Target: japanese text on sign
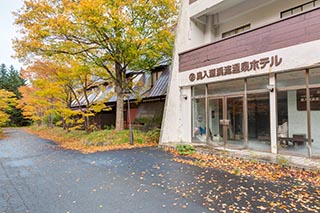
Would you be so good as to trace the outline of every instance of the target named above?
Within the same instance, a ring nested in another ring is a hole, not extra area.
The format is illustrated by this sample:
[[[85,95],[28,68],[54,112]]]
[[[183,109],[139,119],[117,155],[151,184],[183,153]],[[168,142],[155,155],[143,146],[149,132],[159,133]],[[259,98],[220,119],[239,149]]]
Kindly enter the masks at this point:
[[[268,67],[270,68],[279,66],[282,62],[282,58],[277,55],[274,56],[262,58],[258,60],[249,61],[245,61],[241,63],[237,63],[230,65],[225,66],[202,71],[195,73],[191,73],[189,76],[189,80],[192,82],[196,80],[202,80],[206,78],[212,78],[222,76],[230,75],[239,73],[244,72],[256,71],[261,70]]]

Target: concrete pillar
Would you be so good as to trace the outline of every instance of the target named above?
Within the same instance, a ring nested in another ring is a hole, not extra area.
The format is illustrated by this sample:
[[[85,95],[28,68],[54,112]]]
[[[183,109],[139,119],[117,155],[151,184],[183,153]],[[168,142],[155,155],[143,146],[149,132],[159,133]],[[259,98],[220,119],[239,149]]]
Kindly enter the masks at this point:
[[[182,133],[180,137],[182,142],[191,142],[192,140],[192,129],[191,125],[192,123],[191,118],[192,110],[191,103],[192,105],[191,94],[191,87],[183,87],[185,88],[181,88],[180,93],[180,111]]]
[[[276,81],[276,77],[274,73],[269,75],[269,89],[270,109],[270,129],[271,149],[271,153],[277,154],[278,153],[277,144],[277,129],[278,125],[277,118],[277,100]]]

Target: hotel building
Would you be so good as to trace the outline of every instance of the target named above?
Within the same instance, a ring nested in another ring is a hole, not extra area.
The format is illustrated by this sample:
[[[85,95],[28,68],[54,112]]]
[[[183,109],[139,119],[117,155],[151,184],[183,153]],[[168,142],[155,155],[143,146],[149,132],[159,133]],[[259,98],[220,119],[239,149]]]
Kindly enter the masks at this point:
[[[177,32],[173,62],[163,119],[160,144],[181,143],[193,143],[204,144],[220,148],[235,149],[244,149],[309,157],[320,157],[320,0],[182,0]]]

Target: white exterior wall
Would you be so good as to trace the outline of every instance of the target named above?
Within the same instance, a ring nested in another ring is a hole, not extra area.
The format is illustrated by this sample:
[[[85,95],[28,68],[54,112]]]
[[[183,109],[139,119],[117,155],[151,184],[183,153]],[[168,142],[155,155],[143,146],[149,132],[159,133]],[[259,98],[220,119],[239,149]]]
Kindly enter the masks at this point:
[[[272,0],[218,0],[199,0],[194,3],[186,7],[184,11],[188,10],[190,21],[188,28],[189,28],[189,40],[186,46],[190,49],[221,39],[221,34],[228,31],[242,26],[247,24],[251,24],[251,29],[257,28],[276,21],[280,19],[280,13],[283,11],[310,1],[311,0],[292,0],[288,1],[280,0],[276,1]],[[222,10],[215,13],[215,18],[213,18],[213,12],[208,12],[215,9]],[[224,8],[229,6],[230,4],[231,8],[221,9],[218,8]],[[241,3],[234,6],[233,5],[237,3]],[[216,34],[214,29],[216,29]]]
[[[179,53],[185,51],[196,44],[192,43],[190,39],[190,22],[188,9],[189,5],[189,1],[182,1],[181,6],[181,10],[179,20],[177,27],[177,34],[175,42],[175,46],[174,51],[172,68],[170,74],[168,89],[164,111],[160,139],[160,144],[174,142],[191,142],[191,133],[187,131],[189,131],[191,123],[191,89],[180,89],[178,76],[179,72]]]
[[[233,18],[227,22],[220,25],[220,39],[222,33],[236,28],[247,24],[251,24],[251,29],[257,28],[274,22],[280,20],[280,15],[281,11],[284,11],[288,9],[302,4],[306,2],[309,2],[309,0],[295,0],[285,1],[281,0],[279,1],[275,1],[269,4],[249,12],[241,16],[237,16]],[[227,12],[223,12],[219,15],[222,20],[226,19]]]
[[[184,142],[191,142],[192,134],[191,136],[191,131],[190,131],[192,127],[191,118],[192,109],[191,96],[191,87],[183,87],[185,88],[181,88],[181,97],[180,101],[181,111],[181,118],[182,124],[181,126],[182,130],[181,141]]]
[[[185,25],[188,27],[185,27],[184,31],[186,32],[188,36],[188,40],[186,40],[183,47],[180,48],[184,48],[183,52],[184,51],[194,48],[195,48],[204,44],[205,32],[205,26],[202,24],[189,19],[189,21],[188,19],[189,25]]]
[[[217,39],[217,36],[221,37],[221,33],[248,23],[250,20],[253,29],[280,19],[280,12],[294,6],[307,2],[306,0],[295,0],[285,1],[281,0],[273,1],[269,0],[269,5],[259,8],[254,11],[244,11],[243,15],[222,24],[217,28],[219,32],[215,38],[210,34],[214,33],[214,28],[194,20],[190,18],[206,12],[206,9],[224,2],[236,2],[233,0],[199,0],[189,6],[189,0],[182,0],[179,21],[177,27],[177,33],[174,52],[172,69],[170,76],[165,106],[160,140],[160,144],[167,143],[191,143],[191,127],[192,123],[191,118],[191,86],[202,84],[247,77],[264,74],[273,73],[294,69],[315,66],[320,60],[320,40],[272,51],[234,60],[195,69],[179,73],[179,53],[198,47]],[[278,55],[284,60],[280,66],[271,68],[266,67],[264,70],[242,73],[226,76],[222,76],[210,79],[204,79],[200,81],[190,82],[189,77],[190,73],[195,73],[210,69],[257,59],[274,56]],[[276,130],[272,131],[272,152],[276,153]],[[200,20],[210,23],[211,25],[215,23],[215,18],[207,18]],[[273,117],[273,124],[270,125],[275,127],[276,117]],[[243,2],[254,2],[249,0]],[[260,3],[261,0],[254,0]],[[275,96],[270,98],[275,100]],[[312,135],[316,132],[312,130]],[[275,116],[275,108],[273,110]]]

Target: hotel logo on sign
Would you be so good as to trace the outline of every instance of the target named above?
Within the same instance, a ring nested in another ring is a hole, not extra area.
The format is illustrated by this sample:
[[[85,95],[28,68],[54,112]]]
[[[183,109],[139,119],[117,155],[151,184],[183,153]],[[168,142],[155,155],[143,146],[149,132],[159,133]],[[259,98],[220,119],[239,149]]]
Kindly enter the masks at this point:
[[[264,69],[268,67],[270,68],[279,66],[282,62],[282,58],[277,55],[274,56],[268,57],[267,57],[256,60],[250,61],[245,61],[241,63],[237,63],[230,65],[224,66],[202,71],[195,73],[191,73],[189,76],[189,80],[192,82],[202,80],[208,78],[212,78],[216,77],[223,76],[231,75],[239,73],[244,72],[256,71]]]

